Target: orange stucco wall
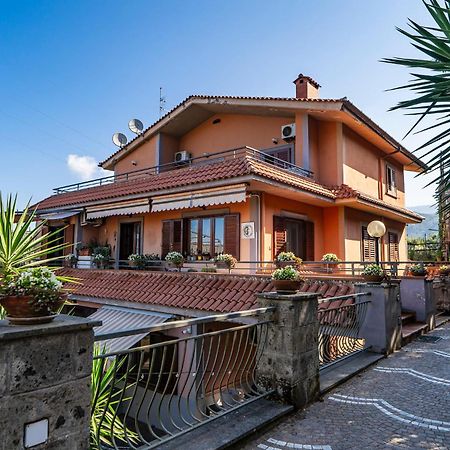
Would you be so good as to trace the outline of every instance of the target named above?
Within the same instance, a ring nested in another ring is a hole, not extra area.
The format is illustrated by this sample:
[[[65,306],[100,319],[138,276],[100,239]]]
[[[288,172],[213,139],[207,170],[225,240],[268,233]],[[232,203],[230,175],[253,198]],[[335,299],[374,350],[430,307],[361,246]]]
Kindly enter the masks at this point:
[[[158,135],[152,137],[115,164],[114,171],[116,175],[154,166],[158,164],[156,150],[159,137]],[[135,165],[131,162],[135,161]]]
[[[325,185],[331,186],[341,184],[343,179],[342,170],[342,125],[335,122],[317,121],[318,128],[317,133],[317,149],[318,153],[317,157],[318,163],[316,171],[313,169],[317,174],[316,180]]]
[[[359,190],[379,199],[379,180],[383,182],[382,193],[382,199],[388,203],[400,206],[404,206],[405,200],[405,194],[403,169],[400,165],[382,157],[386,155],[367,141],[348,128],[344,126],[343,131],[344,141],[343,182],[355,189]],[[397,198],[391,196],[386,194],[386,163],[387,161],[396,168]]]

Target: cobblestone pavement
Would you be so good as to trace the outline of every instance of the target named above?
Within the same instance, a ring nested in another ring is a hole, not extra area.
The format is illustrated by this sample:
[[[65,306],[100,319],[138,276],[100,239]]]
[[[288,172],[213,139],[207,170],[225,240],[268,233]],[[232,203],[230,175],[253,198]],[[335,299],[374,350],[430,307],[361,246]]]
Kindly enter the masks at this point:
[[[291,448],[300,449],[344,450],[357,449],[420,449],[439,450],[450,449],[450,323],[445,326],[437,329],[427,335],[442,337],[437,343],[415,341],[388,358],[380,361],[374,366],[327,394],[322,402],[317,402],[306,409],[287,418],[274,428],[242,446],[242,449],[259,449],[274,450]]]

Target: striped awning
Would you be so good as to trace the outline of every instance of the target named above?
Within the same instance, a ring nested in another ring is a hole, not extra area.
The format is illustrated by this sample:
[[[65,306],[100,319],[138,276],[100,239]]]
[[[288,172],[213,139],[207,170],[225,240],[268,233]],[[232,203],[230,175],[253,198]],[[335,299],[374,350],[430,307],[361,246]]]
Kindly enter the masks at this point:
[[[190,208],[225,204],[229,203],[246,202],[246,188],[245,184],[239,184],[230,186],[217,188],[213,189],[194,191],[178,194],[158,196],[152,198],[152,212]]]
[[[100,206],[90,207],[86,208],[86,219],[88,220],[121,215],[128,215],[141,214],[150,212],[150,204],[148,199],[129,202],[112,203]]]
[[[42,220],[60,220],[68,218],[76,215],[80,213],[82,210],[66,210],[68,211],[54,212],[55,213],[38,214],[38,218]]]
[[[132,331],[158,324],[163,323],[172,317],[172,315],[142,310],[136,310],[127,308],[110,306],[103,306],[88,318],[102,321],[102,325],[94,328],[94,334],[97,336],[119,331]],[[112,353],[117,351],[129,349],[147,335],[151,331],[110,339],[102,340],[98,341],[103,349],[104,346],[107,353]]]

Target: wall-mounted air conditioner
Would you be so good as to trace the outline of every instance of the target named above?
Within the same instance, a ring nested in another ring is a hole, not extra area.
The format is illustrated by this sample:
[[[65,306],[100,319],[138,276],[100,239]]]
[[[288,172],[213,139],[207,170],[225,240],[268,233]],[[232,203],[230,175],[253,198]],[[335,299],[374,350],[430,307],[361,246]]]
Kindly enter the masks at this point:
[[[187,151],[180,151],[176,153],[175,154],[174,162],[177,163],[185,163],[190,161],[191,157],[191,153]]]
[[[296,134],[295,123],[290,124],[284,125],[281,128],[281,135],[282,139],[287,141],[290,140],[294,139]]]

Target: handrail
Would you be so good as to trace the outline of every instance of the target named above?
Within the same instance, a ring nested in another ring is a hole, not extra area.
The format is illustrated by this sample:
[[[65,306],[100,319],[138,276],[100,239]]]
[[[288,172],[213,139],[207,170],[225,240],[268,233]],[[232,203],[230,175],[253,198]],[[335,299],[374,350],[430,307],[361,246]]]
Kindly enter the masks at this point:
[[[54,192],[57,194],[65,193],[96,186],[100,186],[121,181],[127,181],[147,175],[155,175],[170,170],[174,170],[184,168],[188,166],[199,164],[203,162],[213,162],[220,159],[229,157],[234,158],[246,155],[250,157],[286,170],[297,172],[303,176],[312,177],[313,172],[289,162],[276,157],[272,155],[248,146],[244,146],[213,153],[192,158],[184,162],[172,162],[149,167],[116,175],[112,175],[54,188]]]
[[[200,324],[235,319],[243,317],[258,316],[265,313],[274,311],[275,307],[267,307],[263,308],[257,308],[255,309],[229,313],[218,314],[196,318],[186,319],[152,325],[147,327],[139,328],[131,330],[120,330],[107,333],[97,334],[94,339],[95,341],[99,341],[137,334],[154,332],[177,328],[187,327]]]

